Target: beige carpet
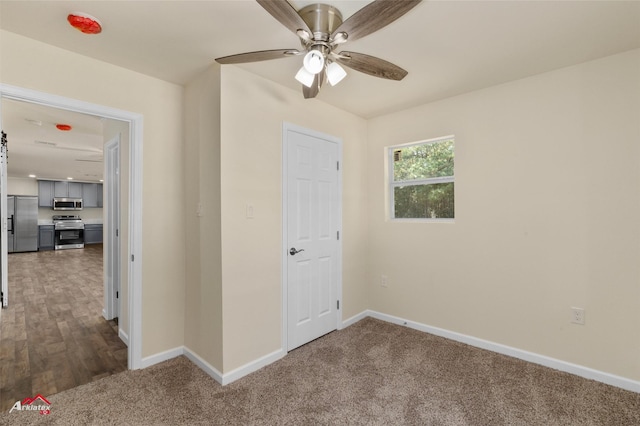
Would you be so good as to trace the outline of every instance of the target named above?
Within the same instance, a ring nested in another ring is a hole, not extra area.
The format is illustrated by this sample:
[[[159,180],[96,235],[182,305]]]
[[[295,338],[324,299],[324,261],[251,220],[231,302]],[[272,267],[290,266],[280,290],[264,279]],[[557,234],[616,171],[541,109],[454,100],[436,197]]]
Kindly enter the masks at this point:
[[[183,356],[144,370],[124,372],[51,396],[51,415],[45,416],[28,412],[4,413],[0,419],[1,424],[119,424],[144,425],[148,424],[293,425],[640,425],[640,394],[630,392],[413,330],[368,318],[341,331],[332,333],[290,353],[279,361],[223,388]]]

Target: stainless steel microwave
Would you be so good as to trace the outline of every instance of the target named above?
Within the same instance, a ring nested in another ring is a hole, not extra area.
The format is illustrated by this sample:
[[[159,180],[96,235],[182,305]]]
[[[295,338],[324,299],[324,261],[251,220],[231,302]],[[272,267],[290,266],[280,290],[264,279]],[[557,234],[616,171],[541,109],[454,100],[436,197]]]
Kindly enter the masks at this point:
[[[82,210],[83,202],[81,198],[53,198],[53,210]]]

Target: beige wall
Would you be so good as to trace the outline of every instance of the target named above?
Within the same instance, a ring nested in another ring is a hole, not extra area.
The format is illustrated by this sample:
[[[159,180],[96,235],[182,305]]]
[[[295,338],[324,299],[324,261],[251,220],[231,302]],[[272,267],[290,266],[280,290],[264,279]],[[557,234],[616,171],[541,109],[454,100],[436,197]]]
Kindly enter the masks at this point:
[[[220,188],[220,67],[214,65],[188,84],[185,90],[185,189],[186,198],[185,209],[186,261],[185,328],[185,346],[202,358],[219,371],[223,372],[222,351],[222,290]]]
[[[27,178],[7,177],[7,195],[38,195],[38,184],[36,179],[31,178]]]
[[[0,31],[0,82],[142,114],[144,118],[143,183],[143,263],[142,356],[148,356],[183,345],[184,321],[185,240],[183,231],[184,177],[182,115],[182,87],[83,56],[4,31]]]
[[[233,66],[224,66],[222,70],[222,136],[221,157],[223,324],[224,372],[230,371],[269,353],[281,349],[281,275],[282,231],[281,220],[282,126],[284,121],[341,138],[343,142],[343,319],[367,309],[367,295],[365,285],[366,221],[366,188],[365,171],[366,121],[316,100],[304,100],[300,91],[287,89]],[[248,202],[254,206],[254,219],[245,219],[245,207]]]
[[[636,50],[607,58],[509,83],[370,120],[368,157],[370,254],[368,261],[371,309],[633,379],[640,380],[640,260],[640,51]],[[384,147],[451,134],[456,135],[456,218],[454,224],[420,223],[395,223],[385,220]],[[569,322],[571,306],[586,308],[586,326],[574,325]],[[381,273],[389,276],[388,289],[379,286]]]

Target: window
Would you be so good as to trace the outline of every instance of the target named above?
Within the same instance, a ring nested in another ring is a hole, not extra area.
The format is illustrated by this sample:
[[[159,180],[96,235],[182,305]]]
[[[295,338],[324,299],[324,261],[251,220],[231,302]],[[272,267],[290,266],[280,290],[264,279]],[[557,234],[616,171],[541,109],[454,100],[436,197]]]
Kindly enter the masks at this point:
[[[454,219],[454,136],[441,138],[389,148],[391,219]]]

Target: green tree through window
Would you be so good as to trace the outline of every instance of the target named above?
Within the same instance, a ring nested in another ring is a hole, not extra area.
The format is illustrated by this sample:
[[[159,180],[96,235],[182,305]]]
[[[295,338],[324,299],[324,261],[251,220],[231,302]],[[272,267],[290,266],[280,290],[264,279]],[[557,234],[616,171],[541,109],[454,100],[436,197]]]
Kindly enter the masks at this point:
[[[392,166],[391,191],[393,202],[393,219],[411,218],[454,219],[454,137],[448,137],[405,146],[390,147],[389,153]]]

